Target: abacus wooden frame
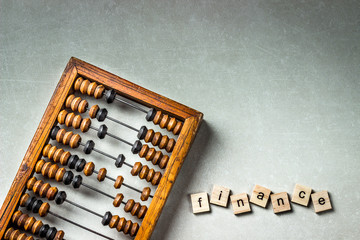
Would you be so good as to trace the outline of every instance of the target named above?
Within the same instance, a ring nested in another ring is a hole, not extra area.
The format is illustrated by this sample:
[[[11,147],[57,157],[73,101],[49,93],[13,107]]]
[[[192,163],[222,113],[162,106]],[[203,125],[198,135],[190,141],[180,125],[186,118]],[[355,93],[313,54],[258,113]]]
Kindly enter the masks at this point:
[[[56,88],[21,164],[5,200],[0,211],[0,239],[2,238],[9,223],[12,215],[18,207],[20,197],[24,193],[27,180],[33,175],[35,165],[37,161],[41,156],[42,150],[49,140],[50,130],[57,122],[57,116],[63,107],[66,98],[72,91],[73,84],[77,77],[80,76],[103,85],[107,88],[112,88],[119,94],[134,101],[149,107],[152,107],[183,121],[185,121],[162,178],[157,188],[146,215],[134,240],[145,239],[149,239],[159,218],[177,176],[198,130],[203,114],[195,110],[139,86],[117,76],[76,58],[72,57],[68,63]]]

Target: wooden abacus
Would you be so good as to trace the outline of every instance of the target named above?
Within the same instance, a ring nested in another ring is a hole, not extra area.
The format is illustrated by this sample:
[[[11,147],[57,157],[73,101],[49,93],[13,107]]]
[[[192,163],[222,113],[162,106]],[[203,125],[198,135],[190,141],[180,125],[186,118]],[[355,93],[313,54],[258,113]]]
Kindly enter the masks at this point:
[[[101,223],[138,239],[149,239],[152,234],[185,158],[198,130],[203,114],[197,111],[150,91],[87,63],[75,58],[71,58],[65,69],[18,171],[0,211],[0,239],[33,239],[33,236],[48,239],[64,239],[65,232],[52,227],[21,211],[20,206],[38,214],[42,217],[50,214],[107,239],[113,239],[51,211],[50,207],[53,202],[60,204],[67,202],[101,218]],[[43,177],[77,188],[84,187],[112,199],[114,207],[118,207],[124,203],[124,216],[128,213],[138,218],[141,224],[113,214],[108,211],[104,215],[100,214],[94,209],[90,209],[67,198],[67,194],[49,183],[34,177],[36,173]],[[97,105],[90,106],[87,100],[74,94],[81,94],[99,99],[104,98],[107,103],[117,101],[143,112],[147,121],[150,121],[173,134],[175,138],[143,126],[138,129],[131,125],[109,115],[107,109],[101,108]],[[72,153],[50,143],[50,140],[74,148],[81,147],[85,154],[89,154],[93,151],[115,161],[115,165],[118,169],[126,165],[132,175],[143,179],[156,188],[155,194],[151,195],[150,187],[139,188],[132,185],[130,180],[119,175],[115,178],[108,176],[106,168],[96,169],[94,163],[83,159]],[[98,138],[102,139],[108,136],[130,146],[131,152],[148,161],[162,171],[158,171],[138,161],[131,165],[122,153],[115,156],[99,149],[91,139],[83,143],[81,135],[59,127],[63,124],[68,128],[78,129],[84,134],[90,130],[96,131]],[[132,199],[124,200],[124,193],[119,193],[114,196],[83,182],[83,176],[74,174],[71,169],[84,174],[86,178],[95,173],[100,183],[106,179],[114,182],[114,188],[118,189],[123,186],[140,194],[140,199],[144,201],[151,200],[149,207]],[[101,122],[107,119],[136,132],[137,140],[133,143],[129,142],[126,136],[119,136],[109,130],[105,124],[93,123],[90,119],[96,119]],[[82,117],[80,114],[88,114],[90,118]]]

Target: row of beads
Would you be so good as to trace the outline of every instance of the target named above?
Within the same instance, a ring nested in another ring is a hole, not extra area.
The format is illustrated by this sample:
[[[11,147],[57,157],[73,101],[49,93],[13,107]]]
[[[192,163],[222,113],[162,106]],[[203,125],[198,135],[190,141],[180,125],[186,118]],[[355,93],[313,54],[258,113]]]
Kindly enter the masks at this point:
[[[175,139],[171,138],[170,138],[166,135],[163,136],[160,132],[156,132],[152,129],[149,129],[146,134],[144,138],[144,141],[148,143],[149,142],[151,142],[153,146],[157,146],[161,149],[165,149],[168,152],[172,152],[173,149],[176,143]]]
[[[166,167],[169,160],[169,156],[168,155],[164,155],[161,151],[157,151],[153,148],[150,148],[148,145],[144,144],[141,149],[139,153],[139,155],[141,158],[145,158],[147,161],[151,161],[154,165],[157,165],[162,169]]]
[[[125,218],[121,217],[121,219],[118,215],[114,215],[114,217],[110,212],[106,212],[103,218],[102,223],[104,225],[109,225],[110,228],[116,228],[119,232],[121,231],[125,233],[123,234],[130,234],[130,236],[135,236],[139,228],[139,224],[135,222],[134,224],[131,220],[126,220]]]
[[[136,162],[133,167],[131,171],[131,174],[134,176],[139,175],[139,178],[142,179],[146,179],[146,181],[151,182],[152,185],[158,185],[160,181],[162,176],[161,172],[157,172],[153,169],[148,169],[150,168],[146,165],[143,166],[140,162]]]
[[[12,228],[7,229],[4,235],[4,240],[32,240],[35,239],[31,236],[28,236],[24,233],[22,233],[18,230],[11,227]]]
[[[74,113],[73,112],[69,113],[65,110],[62,110],[58,115],[57,121],[58,119],[59,124],[64,124],[68,127],[72,127],[75,129],[79,129],[79,127],[82,132],[86,132],[88,131],[91,124],[91,120],[88,118],[84,119],[79,115],[77,115]]]
[[[59,129],[59,130],[56,135],[56,141],[65,145],[69,145],[72,148],[76,148],[78,147],[80,142],[81,142],[81,138],[79,134],[75,134],[71,131],[67,131],[64,129]]]
[[[48,213],[50,209],[50,207],[49,203],[43,201],[35,198],[36,197],[30,198],[29,194],[25,194],[21,197],[20,202],[20,206],[25,207],[29,210],[32,210],[33,213],[39,213],[39,214],[41,217],[45,217]]]

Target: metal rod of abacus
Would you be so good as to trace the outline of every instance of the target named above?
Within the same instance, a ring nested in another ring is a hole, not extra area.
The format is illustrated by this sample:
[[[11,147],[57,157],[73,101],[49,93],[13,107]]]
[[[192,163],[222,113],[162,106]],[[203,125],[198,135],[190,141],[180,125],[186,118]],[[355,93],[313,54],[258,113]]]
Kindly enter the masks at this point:
[[[94,191],[99,193],[112,199],[115,199],[115,197],[102,191],[91,186],[84,183],[82,183],[80,184]],[[123,201],[120,201],[124,204],[127,204]]]
[[[119,120],[113,118],[109,116],[107,116],[108,119],[119,124],[124,126],[128,128],[137,132],[139,132],[139,129],[136,129],[136,128],[129,125]]]
[[[104,135],[107,135],[125,143],[132,147],[135,145],[133,144],[132,144],[129,142],[119,137],[107,132],[104,132]],[[88,127],[98,132],[100,131],[100,129],[92,126],[91,125]],[[107,125],[102,125],[105,126]]]
[[[104,217],[103,216],[93,211],[78,204],[67,199],[64,200],[64,201],[69,203],[70,204],[75,206],[88,212],[100,217]]]
[[[118,97],[115,97],[115,101],[116,100],[129,106],[140,111],[145,113],[146,115],[148,111],[147,111],[144,109],[131,103],[124,100]]]
[[[63,220],[79,227],[83,229],[93,233],[102,237],[106,239],[113,240],[114,240],[114,239],[104,235],[91,229],[86,227],[71,220],[66,218],[51,211],[48,211],[48,213]],[[96,216],[98,216],[103,217],[100,215],[100,214]]]

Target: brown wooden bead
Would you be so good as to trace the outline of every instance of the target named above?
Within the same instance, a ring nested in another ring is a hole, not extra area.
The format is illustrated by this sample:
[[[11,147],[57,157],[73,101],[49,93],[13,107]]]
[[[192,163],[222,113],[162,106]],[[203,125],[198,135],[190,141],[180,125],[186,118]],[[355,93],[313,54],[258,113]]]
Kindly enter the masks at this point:
[[[20,199],[20,203],[19,201],[20,206],[24,207],[26,202],[30,197],[30,195],[26,193],[25,194],[24,193]]]
[[[157,151],[153,159],[152,158],[152,162],[154,165],[158,165],[163,156],[163,153],[161,151]]]
[[[110,221],[109,226],[111,228],[112,228],[116,227],[119,221],[120,217],[118,215],[114,215],[114,217],[113,215]]]
[[[59,166],[56,164],[52,164],[48,172],[48,177],[51,179],[55,178],[57,170],[59,169]]]
[[[48,153],[50,149],[52,146],[51,144],[47,144],[43,149],[43,153],[42,151],[43,156],[47,157],[48,155]]]
[[[50,208],[50,207],[49,203],[45,202],[40,206],[39,213],[39,214],[41,217],[45,217],[47,214]]]
[[[66,132],[66,131],[65,129],[61,129],[57,132],[56,137],[56,141],[60,143],[63,141],[64,136]]]
[[[55,234],[54,240],[62,240],[65,234],[64,231],[60,230],[61,231],[57,231],[56,236]]]
[[[155,170],[151,168],[149,171],[147,176],[146,179],[147,182],[151,182],[151,181],[153,178],[155,174]]]
[[[113,202],[113,204],[115,207],[119,207],[122,202],[124,197],[122,193],[118,193],[115,198]]]
[[[67,151],[63,153],[60,158],[60,164],[63,164],[61,165],[66,166],[69,158],[71,156],[70,152]]]
[[[31,232],[35,235],[37,235],[38,234],[40,229],[43,225],[42,221],[41,220],[37,220],[33,225],[31,229]]]
[[[88,118],[84,118],[86,119],[83,119],[80,126],[80,130],[83,132],[87,132],[88,131],[91,124],[91,120]]]
[[[114,187],[117,189],[121,187],[124,180],[123,176],[119,175],[116,179],[115,184],[114,182]]]
[[[33,240],[35,239],[31,236],[27,236],[24,240]]]
[[[146,144],[144,144],[141,149],[139,153],[139,155],[141,158],[145,157],[147,153],[149,150],[149,146]]]
[[[78,147],[81,140],[81,138],[79,134],[74,134],[73,137],[72,135],[69,143],[69,146],[72,148],[76,148]]]
[[[14,230],[11,234],[9,239],[12,240],[17,240],[18,236],[19,238],[20,232],[20,231],[16,229],[17,230]]]
[[[139,224],[135,222],[135,223],[132,224],[130,231],[130,236],[133,237],[137,234],[139,228]]]
[[[93,173],[95,166],[96,165],[92,162],[87,162],[85,165],[84,169],[83,170],[84,174],[87,176],[91,176]]]
[[[161,159],[159,163],[159,167],[162,169],[166,167],[169,159],[169,156],[168,155],[164,155]]]
[[[116,227],[116,228],[118,232],[122,231],[124,228],[126,223],[126,219],[122,217],[119,219],[119,221]]]
[[[145,201],[149,198],[151,191],[152,190],[148,187],[145,187],[142,192],[141,195],[140,199],[143,201]]]
[[[168,152],[172,152],[174,147],[176,143],[175,139],[171,138],[168,142],[165,148],[166,151]]]
[[[34,217],[30,217],[26,219],[24,226],[24,230],[26,231],[30,231],[32,227],[36,220]]]
[[[46,198],[49,200],[54,200],[55,196],[56,195],[58,191],[57,187],[50,187],[46,194]]]
[[[28,190],[32,190],[34,185],[37,180],[36,177],[34,177],[30,178],[27,182],[27,188]]]
[[[142,167],[142,164],[140,162],[136,162],[133,167],[131,171],[131,174],[134,176],[138,175]]]
[[[126,223],[124,228],[123,231],[125,234],[129,234],[132,226],[132,221],[130,220],[129,219]]]
[[[24,226],[25,222],[29,216],[28,214],[22,214],[19,218],[17,222],[16,223],[18,227],[22,228]]]
[[[83,78],[81,77],[79,77],[75,80],[74,85],[74,89],[75,91],[79,91],[80,89],[80,87],[83,81]]]
[[[73,120],[72,122],[72,126],[74,129],[78,129],[80,126],[82,121],[82,117],[80,115],[76,115]]]
[[[149,129],[146,134],[144,140],[146,142],[151,142],[155,134],[155,131],[153,129]]]
[[[72,111],[78,111],[78,107],[82,99],[79,97],[77,97],[73,99],[71,103],[71,107]]]
[[[57,147],[56,146],[52,146],[49,150],[48,153],[48,157],[49,159],[53,159],[53,157],[57,149]]]
[[[137,216],[139,219],[143,219],[145,216],[147,212],[147,208],[148,209],[145,205],[143,206],[141,206],[141,207],[137,215]]]
[[[153,139],[152,139],[151,143],[155,146],[159,145],[159,142],[160,144],[162,138],[162,134],[160,132],[156,132],[154,135]]]
[[[129,199],[126,203],[124,208],[125,212],[130,212],[134,206],[135,205],[135,201],[133,199]]]
[[[154,125],[155,124],[159,124],[161,120],[162,116],[162,112],[161,111],[157,111],[155,116],[153,120]]]
[[[155,172],[154,178],[152,179],[151,184],[154,185],[158,185],[160,181],[162,176],[161,172]]]
[[[164,114],[159,124],[160,127],[162,128],[166,128],[167,124],[169,123],[170,119],[169,115],[165,114]]]
[[[39,193],[40,189],[43,184],[43,181],[41,180],[37,180],[34,185],[32,189],[34,193]]]
[[[158,145],[160,149],[164,149],[169,141],[169,137],[166,135],[164,135],[160,140],[159,144]]]
[[[41,159],[39,160],[38,160],[35,166],[35,169],[34,169],[36,173],[40,173],[43,166],[46,162],[44,161],[46,160]]]
[[[64,153],[64,150],[60,148],[61,149],[57,149],[54,154],[53,157],[53,161],[57,163],[58,162],[59,162],[61,158]]]
[[[57,182],[61,182],[63,179],[64,173],[65,175],[66,169],[64,168],[59,168],[56,173],[55,178],[55,179]]]
[[[86,112],[88,107],[88,103],[87,100],[83,99],[83,101],[82,99],[80,103],[79,103],[77,111],[80,113],[84,113]]]
[[[171,118],[167,126],[167,130],[170,131],[172,131],[175,127],[177,123],[177,120],[175,118]]]
[[[43,176],[48,176],[48,173],[50,168],[52,164],[51,162],[47,162],[42,166],[41,173]]]
[[[98,105],[94,105],[90,108],[89,113],[90,118],[95,118],[98,111],[99,111],[99,107]]]
[[[26,240],[27,236],[25,233],[21,233],[16,239],[17,240]]]
[[[15,229],[11,227],[12,228],[7,229],[4,235],[4,240],[6,240],[10,239],[10,237],[13,231],[15,231]]]
[[[41,187],[39,191],[39,196],[43,198],[44,197],[46,196],[47,192],[50,188],[51,187],[49,183],[44,183]]]
[[[139,178],[142,179],[146,178],[147,175],[149,171],[149,167],[146,165],[144,165],[141,170],[139,174]]]
[[[141,207],[140,203],[136,202],[131,210],[131,215],[133,216],[137,215]]]
[[[90,86],[90,81],[88,80],[84,80],[81,84],[80,88],[80,92],[83,94],[85,94],[87,91],[89,84]]]
[[[97,83],[95,82],[91,82],[88,87],[87,90],[87,95],[92,96],[94,95],[95,90],[97,86]]]
[[[103,91],[104,93],[105,87],[102,85],[98,85],[95,90],[94,93],[94,97],[97,99],[101,98],[103,95]]]
[[[155,155],[156,151],[154,148],[149,148],[149,150],[145,157],[145,159],[149,161],[153,159]]]
[[[102,181],[104,180],[107,172],[106,168],[102,168],[100,169],[99,169],[97,177],[97,180],[101,182]]]
[[[71,113],[68,113],[65,119],[65,125],[68,127],[72,126],[72,123],[75,117],[75,115],[72,111]]]
[[[66,117],[68,113],[65,109],[61,111],[60,112],[58,115],[57,120],[59,124],[64,124],[66,119]]]
[[[18,210],[18,211],[15,212],[12,216],[12,221],[13,223],[17,223],[17,222],[22,214],[24,214],[22,212]]]
[[[172,132],[174,133],[172,134],[178,135],[181,131],[183,124],[183,123],[179,121],[179,123],[178,121],[175,127]]]
[[[65,103],[66,108],[70,108],[71,106],[71,104],[73,100],[75,97],[76,96],[72,94],[68,96]]]

